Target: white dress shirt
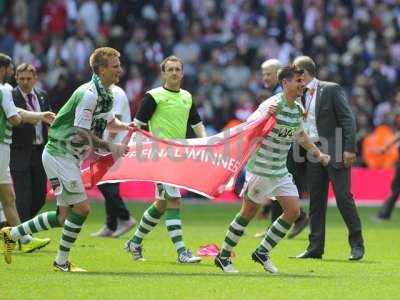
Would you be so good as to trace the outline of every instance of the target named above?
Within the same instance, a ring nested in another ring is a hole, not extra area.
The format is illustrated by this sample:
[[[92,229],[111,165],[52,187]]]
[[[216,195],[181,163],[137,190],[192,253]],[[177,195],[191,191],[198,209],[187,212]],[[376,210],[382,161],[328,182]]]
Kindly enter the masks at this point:
[[[316,105],[316,101],[317,91],[319,84],[319,80],[315,78],[309,82],[306,87],[307,91],[305,97],[305,104],[304,110],[305,112],[303,126],[304,126],[304,130],[310,137],[313,142],[319,142],[319,137],[316,124],[316,110],[315,112]]]
[[[19,88],[21,93],[24,98],[26,102],[27,109],[31,111],[40,112],[41,112],[41,109],[38,97],[37,96],[33,89],[30,93],[25,93]],[[33,142],[34,145],[39,145],[43,144],[44,140],[43,139],[43,127],[42,122],[38,122],[36,125],[32,125],[35,127],[36,138]],[[31,107],[30,103],[29,105],[28,94],[32,94],[32,101],[34,105],[34,107]]]

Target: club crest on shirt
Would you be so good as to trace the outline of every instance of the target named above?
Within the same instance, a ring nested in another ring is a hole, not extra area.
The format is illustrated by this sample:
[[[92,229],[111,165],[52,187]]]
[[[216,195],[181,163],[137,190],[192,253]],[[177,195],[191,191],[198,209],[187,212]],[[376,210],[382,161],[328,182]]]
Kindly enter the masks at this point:
[[[72,180],[74,181],[70,181],[69,185],[71,189],[75,189],[76,188],[78,184],[76,180]]]

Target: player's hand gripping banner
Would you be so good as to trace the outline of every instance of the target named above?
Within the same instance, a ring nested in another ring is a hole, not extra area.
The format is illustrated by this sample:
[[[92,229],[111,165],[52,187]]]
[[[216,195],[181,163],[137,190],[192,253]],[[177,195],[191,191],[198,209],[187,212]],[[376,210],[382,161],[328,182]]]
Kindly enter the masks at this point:
[[[85,185],[89,187],[97,183],[132,181],[151,181],[168,184],[187,189],[211,198],[215,197],[224,191],[227,183],[240,171],[254,151],[260,144],[264,135],[268,133],[275,125],[275,119],[271,117],[265,117],[253,121],[244,123],[224,131],[219,134],[204,138],[181,140],[164,140],[156,137],[147,132],[138,129],[128,135],[130,149],[127,155],[114,162],[111,155],[104,156],[91,163],[90,167],[82,172]]]

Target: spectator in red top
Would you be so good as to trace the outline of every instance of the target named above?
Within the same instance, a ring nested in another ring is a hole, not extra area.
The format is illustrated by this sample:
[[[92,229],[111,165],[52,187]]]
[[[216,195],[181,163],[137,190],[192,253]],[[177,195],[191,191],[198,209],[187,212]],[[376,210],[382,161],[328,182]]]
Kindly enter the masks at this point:
[[[62,0],[47,0],[43,10],[42,27],[44,31],[52,34],[63,33],[65,29],[67,13],[64,1]]]

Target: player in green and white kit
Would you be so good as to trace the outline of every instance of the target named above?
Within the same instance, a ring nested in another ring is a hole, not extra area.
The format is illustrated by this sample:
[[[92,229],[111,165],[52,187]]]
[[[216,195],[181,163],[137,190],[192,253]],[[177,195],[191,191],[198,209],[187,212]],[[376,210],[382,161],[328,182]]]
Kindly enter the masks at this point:
[[[180,59],[174,56],[169,56],[160,64],[161,70],[161,74],[165,83],[164,86],[150,90],[145,95],[140,108],[135,118],[135,124],[140,127],[148,127],[153,134],[164,139],[185,139],[188,124],[189,123],[198,137],[206,137],[205,129],[194,105],[191,94],[187,91],[181,88],[181,83],[183,76],[183,65]],[[181,196],[178,188],[172,186],[161,184],[156,184],[156,200],[144,213],[133,237],[126,242],[126,248],[132,255],[134,260],[144,260],[142,253],[142,243],[144,238],[159,222],[164,213],[166,214],[166,224],[168,232],[177,252],[179,263],[196,263],[201,261],[200,257],[193,256],[187,249],[183,241],[182,227],[179,210]]]
[[[21,223],[16,207],[16,200],[9,168],[10,156],[10,147],[12,136],[12,127],[17,126],[22,122],[26,122],[34,124],[40,121],[51,123],[55,115],[51,112],[31,112],[16,107],[13,101],[10,86],[4,83],[14,74],[14,67],[10,57],[0,52],[0,202],[4,209],[4,214],[8,224],[15,226]],[[28,253],[43,247],[50,243],[50,239],[46,238],[45,239],[33,238],[28,234],[21,237],[20,241]],[[9,257],[5,256],[6,262],[9,263]]]
[[[264,115],[275,114],[277,122],[272,131],[265,136],[260,147],[252,157],[247,166],[247,181],[243,189],[243,198],[241,210],[231,223],[226,234],[222,248],[215,260],[215,264],[225,272],[232,273],[238,272],[233,266],[230,258],[232,250],[236,246],[246,227],[254,217],[260,205],[267,198],[276,197],[283,210],[283,214],[271,225],[259,246],[252,254],[252,259],[262,265],[267,272],[276,273],[277,269],[272,263],[269,257],[270,252],[285,235],[299,215],[298,192],[291,175],[286,168],[286,160],[291,143],[296,138],[300,144],[325,166],[330,160],[329,155],[323,154],[310,140],[302,128],[303,112],[302,106],[295,100],[302,95],[304,86],[303,71],[289,65],[279,71],[278,78],[284,91],[264,101],[249,119],[254,119]]]
[[[118,51],[112,48],[105,47],[96,49],[90,57],[90,65],[94,73],[91,81],[78,87],[67,102],[58,113],[55,120],[49,129],[48,142],[43,153],[43,164],[47,175],[52,185],[57,201],[57,211],[50,211],[41,214],[19,226],[3,228],[1,232],[6,245],[10,245],[24,234],[28,234],[57,227],[63,227],[59,248],[53,265],[55,270],[66,272],[82,272],[86,270],[71,264],[68,259],[69,252],[75,241],[90,210],[89,204],[81,177],[80,163],[92,146],[96,149],[101,149],[111,152],[117,157],[124,155],[128,150],[128,146],[109,143],[101,139],[103,132],[106,127],[112,132],[128,130],[129,124],[123,123],[116,119],[111,112],[113,104],[113,97],[109,88],[113,83],[117,83],[122,72]],[[10,256],[11,251],[7,251],[6,256]]]

